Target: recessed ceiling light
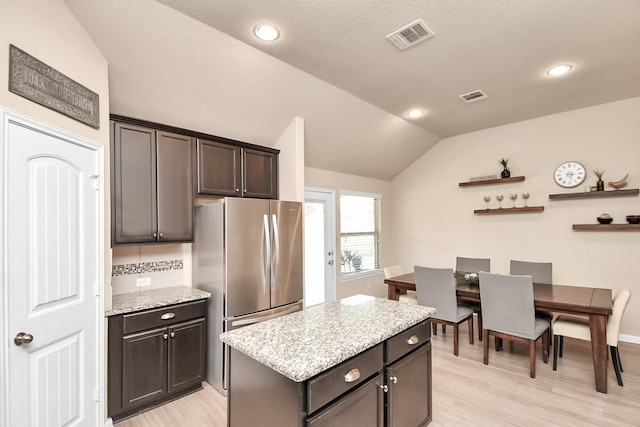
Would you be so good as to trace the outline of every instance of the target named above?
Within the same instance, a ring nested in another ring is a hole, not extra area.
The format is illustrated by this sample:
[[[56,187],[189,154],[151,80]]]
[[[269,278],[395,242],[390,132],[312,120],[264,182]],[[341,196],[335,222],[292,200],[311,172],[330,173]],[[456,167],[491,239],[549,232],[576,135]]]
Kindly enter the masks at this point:
[[[417,118],[422,116],[423,114],[424,116],[424,111],[420,109],[414,109],[407,112],[407,115],[412,118]]]
[[[566,64],[561,64],[563,65],[558,65],[553,67],[547,71],[547,74],[551,76],[559,76],[564,74],[570,71],[573,67],[572,65]]]
[[[254,27],[254,34],[260,39],[266,41],[272,41],[276,40],[279,36],[279,30],[274,26],[270,24],[259,24]]]

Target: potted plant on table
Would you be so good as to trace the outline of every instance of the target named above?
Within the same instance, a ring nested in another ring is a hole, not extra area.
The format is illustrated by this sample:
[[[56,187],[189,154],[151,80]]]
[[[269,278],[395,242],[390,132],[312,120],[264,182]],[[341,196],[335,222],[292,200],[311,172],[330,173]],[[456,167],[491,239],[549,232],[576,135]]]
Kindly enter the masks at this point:
[[[503,171],[501,173],[501,177],[504,178],[509,178],[510,176],[510,172],[508,166],[508,159],[503,158],[499,160],[499,162],[502,166],[503,167]]]
[[[594,172],[598,179],[596,183],[597,192],[598,191],[604,191],[604,186],[603,175],[605,171],[604,168],[601,172],[598,168]]]

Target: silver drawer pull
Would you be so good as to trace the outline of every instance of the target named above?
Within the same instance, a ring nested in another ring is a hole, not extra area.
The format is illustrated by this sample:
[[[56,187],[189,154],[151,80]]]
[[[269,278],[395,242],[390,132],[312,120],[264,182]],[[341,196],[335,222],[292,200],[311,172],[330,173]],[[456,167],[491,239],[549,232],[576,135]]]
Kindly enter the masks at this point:
[[[356,381],[360,378],[360,371],[356,368],[354,368],[347,373],[344,378],[345,382],[350,383]]]
[[[175,313],[171,312],[167,312],[169,313],[164,313],[161,317],[162,320],[166,320],[171,319],[175,317]]]
[[[416,335],[412,335],[407,341],[407,344],[412,345],[414,345],[419,343],[419,339]]]

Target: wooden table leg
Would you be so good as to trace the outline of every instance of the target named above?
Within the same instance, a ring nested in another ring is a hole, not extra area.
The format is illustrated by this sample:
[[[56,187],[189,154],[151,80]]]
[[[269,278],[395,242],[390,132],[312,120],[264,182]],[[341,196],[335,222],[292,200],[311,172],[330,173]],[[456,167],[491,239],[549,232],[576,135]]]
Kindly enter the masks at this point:
[[[396,286],[391,284],[388,284],[388,299],[398,301],[399,299],[398,291]]]
[[[589,317],[591,340],[593,362],[596,387],[597,392],[607,393],[607,352],[606,327],[607,315],[601,315],[591,314]]]

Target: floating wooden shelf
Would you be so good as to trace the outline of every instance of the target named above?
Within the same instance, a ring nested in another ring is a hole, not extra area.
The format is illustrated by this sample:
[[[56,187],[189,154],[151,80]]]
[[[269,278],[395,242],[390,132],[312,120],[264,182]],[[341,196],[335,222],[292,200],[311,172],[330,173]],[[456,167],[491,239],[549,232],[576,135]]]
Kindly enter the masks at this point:
[[[573,224],[573,230],[578,230],[601,231],[614,231],[627,230],[640,231],[640,224]]]
[[[544,211],[544,206],[533,206],[529,207],[504,208],[492,209],[484,209],[474,210],[474,214],[502,214],[513,213],[536,212],[540,212]]]
[[[640,193],[640,189],[636,189],[614,190],[587,192],[570,193],[550,194],[548,198],[551,200],[584,199],[589,198],[615,197],[632,196],[638,195]]]
[[[500,178],[485,180],[462,182],[458,183],[460,187],[475,186],[484,185],[499,184],[515,182],[524,181],[526,176],[515,176],[517,177],[504,178]]]

